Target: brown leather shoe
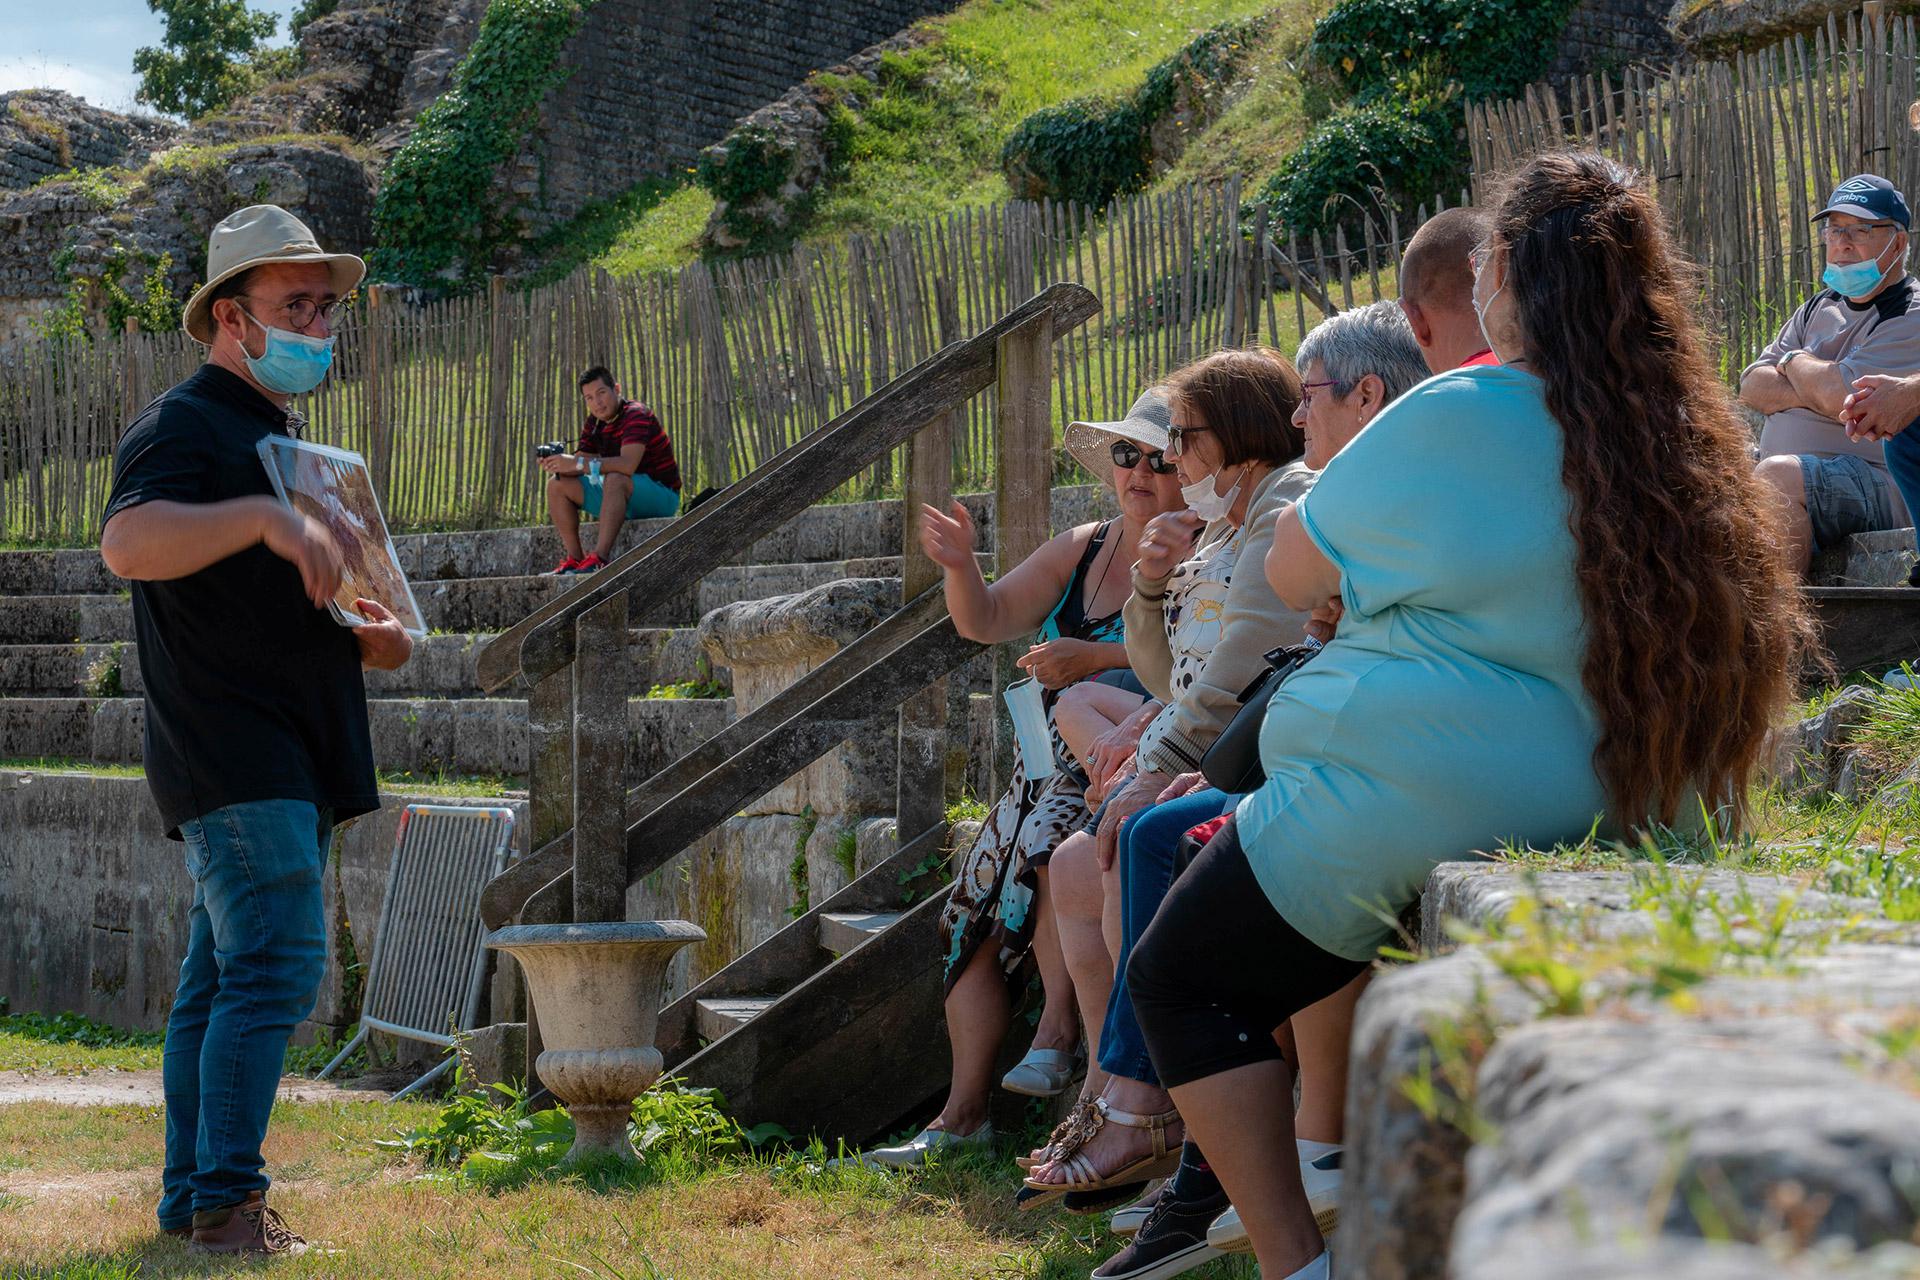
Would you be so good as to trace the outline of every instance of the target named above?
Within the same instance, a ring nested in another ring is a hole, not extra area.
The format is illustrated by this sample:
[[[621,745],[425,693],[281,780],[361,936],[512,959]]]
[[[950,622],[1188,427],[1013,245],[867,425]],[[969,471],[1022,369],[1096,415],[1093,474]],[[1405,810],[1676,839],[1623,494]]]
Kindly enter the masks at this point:
[[[267,1206],[262,1192],[253,1192],[241,1203],[219,1209],[195,1213],[189,1251],[200,1254],[220,1254],[300,1255],[307,1251],[307,1243],[288,1228],[277,1212]]]

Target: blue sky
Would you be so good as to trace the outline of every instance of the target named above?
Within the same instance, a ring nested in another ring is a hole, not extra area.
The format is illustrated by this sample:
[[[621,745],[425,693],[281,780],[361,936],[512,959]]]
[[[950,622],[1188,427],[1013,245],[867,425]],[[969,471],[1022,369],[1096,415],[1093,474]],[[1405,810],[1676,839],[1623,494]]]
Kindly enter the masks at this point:
[[[137,82],[130,65],[136,47],[160,44],[163,23],[143,0],[0,0],[0,91],[32,87],[62,88],[101,106],[121,111],[138,109],[133,97]],[[280,16],[279,31],[274,43],[286,43],[287,20],[300,0],[249,0],[251,7]]]

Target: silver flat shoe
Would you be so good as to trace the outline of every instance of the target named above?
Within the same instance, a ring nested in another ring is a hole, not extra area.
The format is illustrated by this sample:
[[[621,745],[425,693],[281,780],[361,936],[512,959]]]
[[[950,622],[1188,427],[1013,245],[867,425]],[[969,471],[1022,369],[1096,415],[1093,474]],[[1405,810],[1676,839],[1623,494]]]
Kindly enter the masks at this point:
[[[1065,1092],[1073,1079],[1075,1056],[1070,1051],[1034,1048],[1002,1078],[1001,1088],[1016,1094],[1034,1097],[1053,1097]]]
[[[922,1165],[931,1152],[960,1148],[990,1145],[995,1137],[990,1123],[984,1123],[971,1134],[956,1135],[944,1130],[924,1129],[900,1146],[880,1148],[830,1161],[827,1166],[856,1165],[881,1168],[907,1168]]]

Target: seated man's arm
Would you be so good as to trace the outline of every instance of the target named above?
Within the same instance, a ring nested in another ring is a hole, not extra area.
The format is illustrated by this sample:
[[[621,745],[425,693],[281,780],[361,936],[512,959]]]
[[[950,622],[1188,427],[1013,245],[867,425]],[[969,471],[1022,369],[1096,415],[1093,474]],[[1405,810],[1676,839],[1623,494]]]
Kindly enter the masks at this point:
[[[1749,407],[1763,414],[1770,414],[1792,408],[1805,406],[1798,391],[1785,373],[1774,365],[1756,364],[1748,369],[1742,379],[1739,390],[1739,399]],[[1794,366],[1811,357],[1801,356],[1793,362]]]
[[[1839,420],[1843,402],[1851,389],[1851,376],[1839,362],[1825,360],[1804,353],[1794,358],[1785,368],[1775,371],[1790,383],[1799,404],[1823,416]]]
[[[628,476],[636,475],[646,452],[645,444],[638,441],[628,441],[622,445],[620,455],[601,459],[601,470],[603,474],[620,474]]]

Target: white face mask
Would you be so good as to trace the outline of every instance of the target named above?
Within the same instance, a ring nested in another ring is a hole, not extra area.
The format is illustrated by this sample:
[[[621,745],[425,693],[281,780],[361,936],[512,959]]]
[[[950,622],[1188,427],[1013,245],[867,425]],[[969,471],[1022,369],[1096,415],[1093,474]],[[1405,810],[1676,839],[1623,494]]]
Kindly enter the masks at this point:
[[[1226,494],[1222,495],[1215,492],[1218,473],[1206,476],[1181,488],[1187,507],[1209,524],[1226,516],[1233,504],[1246,473],[1245,467]]]

